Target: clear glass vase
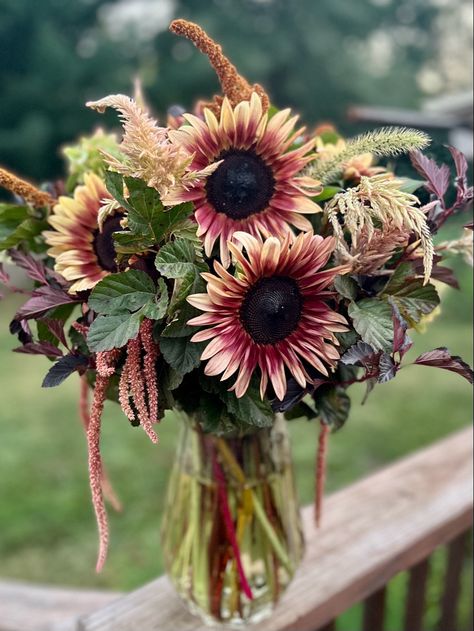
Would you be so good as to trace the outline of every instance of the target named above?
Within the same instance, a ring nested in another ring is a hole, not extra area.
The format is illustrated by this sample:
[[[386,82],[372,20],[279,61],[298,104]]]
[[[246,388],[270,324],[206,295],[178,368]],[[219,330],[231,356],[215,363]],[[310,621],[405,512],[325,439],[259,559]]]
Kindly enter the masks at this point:
[[[240,626],[266,618],[291,580],[304,552],[304,543],[294,479],[289,439],[284,418],[276,417],[273,427],[240,437],[226,438],[204,433],[192,419],[186,418],[169,484],[162,531],[162,549],[167,572],[178,593],[191,611],[210,624],[223,623]]]

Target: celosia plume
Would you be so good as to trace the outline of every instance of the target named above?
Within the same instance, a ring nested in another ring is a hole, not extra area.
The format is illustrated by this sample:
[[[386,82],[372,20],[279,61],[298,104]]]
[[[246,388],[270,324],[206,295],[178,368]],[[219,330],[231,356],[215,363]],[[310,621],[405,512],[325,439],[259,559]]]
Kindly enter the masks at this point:
[[[123,155],[122,159],[104,152],[104,158],[111,170],[115,171],[124,175],[144,180],[148,186],[154,188],[159,192],[163,203],[176,186],[188,186],[213,172],[217,165],[210,165],[202,171],[189,171],[188,168],[194,156],[183,148],[169,143],[167,127],[161,127],[132,99],[124,95],[118,94],[109,96],[94,102],[88,102],[87,106],[102,113],[110,106],[119,112],[124,131],[120,149]]]
[[[417,197],[401,190],[402,182],[387,174],[380,174],[372,177],[362,177],[359,185],[337,194],[325,208],[328,218],[331,223],[337,242],[337,247],[350,255],[345,239],[344,230],[348,231],[351,236],[353,248],[357,248],[358,241],[361,236],[370,242],[375,233],[377,223],[381,224],[382,232],[388,226],[403,231],[413,232],[419,238],[423,252],[425,284],[429,280],[432,268],[434,251],[431,234],[423,211],[419,206],[419,201]]]

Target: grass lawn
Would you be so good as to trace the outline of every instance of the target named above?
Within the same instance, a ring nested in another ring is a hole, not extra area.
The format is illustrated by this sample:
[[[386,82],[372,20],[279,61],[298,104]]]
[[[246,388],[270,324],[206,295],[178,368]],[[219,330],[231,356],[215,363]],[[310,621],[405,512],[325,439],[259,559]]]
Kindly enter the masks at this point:
[[[162,573],[159,539],[160,512],[168,473],[173,459],[178,423],[171,413],[160,425],[160,445],[153,446],[142,431],[130,427],[117,406],[109,404],[104,415],[103,452],[110,474],[125,506],[123,514],[111,515],[111,544],[109,558],[104,572],[98,577],[94,572],[97,541],[95,523],[89,500],[85,439],[76,413],[78,380],[73,376],[59,389],[41,390],[40,384],[48,364],[45,359],[10,353],[16,342],[8,333],[7,326],[18,302],[18,296],[10,296],[0,304],[0,576],[47,583],[129,590]],[[430,368],[411,366],[402,371],[392,383],[377,387],[364,407],[359,406],[363,390],[353,388],[353,409],[347,426],[331,438],[328,477],[329,491],[350,483],[359,477],[438,439],[471,422],[472,395],[470,385],[455,374]],[[472,288],[470,270],[460,265],[462,293],[443,287],[444,299],[443,312],[424,335],[416,335],[415,344],[407,359],[413,358],[420,352],[444,345],[470,363],[472,358]],[[290,423],[300,496],[303,502],[310,502],[313,494],[313,466],[317,426],[300,420]],[[389,630],[400,629],[400,607],[405,581],[402,575],[395,581],[389,602]],[[361,611],[355,609],[344,615],[338,630],[356,631]],[[436,580],[430,592],[429,622],[434,625],[439,586]],[[438,554],[434,565],[438,576],[442,570],[444,559]],[[464,609],[469,600],[466,592]]]

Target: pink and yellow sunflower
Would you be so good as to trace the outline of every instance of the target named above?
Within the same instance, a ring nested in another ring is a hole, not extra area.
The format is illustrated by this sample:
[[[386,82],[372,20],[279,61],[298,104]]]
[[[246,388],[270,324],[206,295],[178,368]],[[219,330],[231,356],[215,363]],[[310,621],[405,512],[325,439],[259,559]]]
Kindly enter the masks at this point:
[[[290,109],[279,111],[269,119],[268,112],[263,111],[260,97],[254,92],[249,101],[242,101],[233,108],[227,98],[223,100],[219,121],[209,108],[203,110],[204,120],[190,114],[183,115],[188,124],[169,132],[171,142],[184,147],[194,157],[189,169],[199,171],[211,164],[220,161],[213,173],[190,188],[179,187],[164,201],[169,205],[191,200],[195,206],[195,217],[198,224],[198,234],[203,240],[207,256],[211,256],[214,244],[219,238],[221,261],[226,268],[230,261],[227,243],[237,231],[244,231],[255,236],[284,235],[290,230],[290,224],[303,231],[311,230],[311,223],[302,215],[322,210],[310,197],[321,191],[320,183],[307,176],[298,175],[306,164],[315,157],[311,152],[315,141],[311,140],[295,148],[291,148],[304,129],[294,130],[298,116],[290,117]]]
[[[339,358],[335,333],[347,330],[345,318],[327,305],[333,293],[327,289],[337,274],[347,272],[347,267],[341,266],[323,270],[336,246],[334,237],[323,238],[308,232],[299,234],[294,240],[288,236],[282,241],[275,237],[269,237],[263,242],[246,233],[238,232],[233,236],[246,250],[245,256],[234,243],[227,245],[236,259],[238,273],[234,277],[218,262],[213,263],[216,274],[202,274],[207,282],[207,293],[193,295],[187,299],[191,304],[205,313],[188,321],[191,325],[212,327],[196,332],[191,341],[200,342],[210,340],[202,355],[202,360],[208,360],[205,369],[207,376],[222,374],[221,380],[225,380],[237,372],[237,379],[232,388],[238,398],[245,394],[253,373],[258,367],[261,373],[260,390],[263,399],[269,380],[278,398],[282,400],[286,393],[288,371],[303,388],[312,381],[304,365],[309,364],[326,376]]]
[[[84,175],[85,184],[76,187],[73,198],[61,196],[48,220],[54,230],[43,232],[46,242],[51,246],[47,253],[55,259],[55,270],[67,280],[74,282],[68,291],[72,293],[90,289],[107,275],[117,270],[112,234],[120,229],[121,214],[114,214],[107,217],[99,230],[98,215],[104,199],[112,199],[103,181],[93,173]]]

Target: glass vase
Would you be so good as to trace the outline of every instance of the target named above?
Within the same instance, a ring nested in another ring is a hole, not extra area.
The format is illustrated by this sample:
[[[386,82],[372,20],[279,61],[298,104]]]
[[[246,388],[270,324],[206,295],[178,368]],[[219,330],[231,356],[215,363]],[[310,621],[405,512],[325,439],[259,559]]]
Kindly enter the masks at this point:
[[[169,484],[162,528],[162,548],[166,570],[178,593],[193,614],[197,614],[208,624],[224,623],[238,627],[267,617],[291,580],[304,552],[304,543],[294,479],[289,439],[284,418],[277,416],[273,426],[241,437],[221,437],[204,433],[190,417],[185,419]]]

